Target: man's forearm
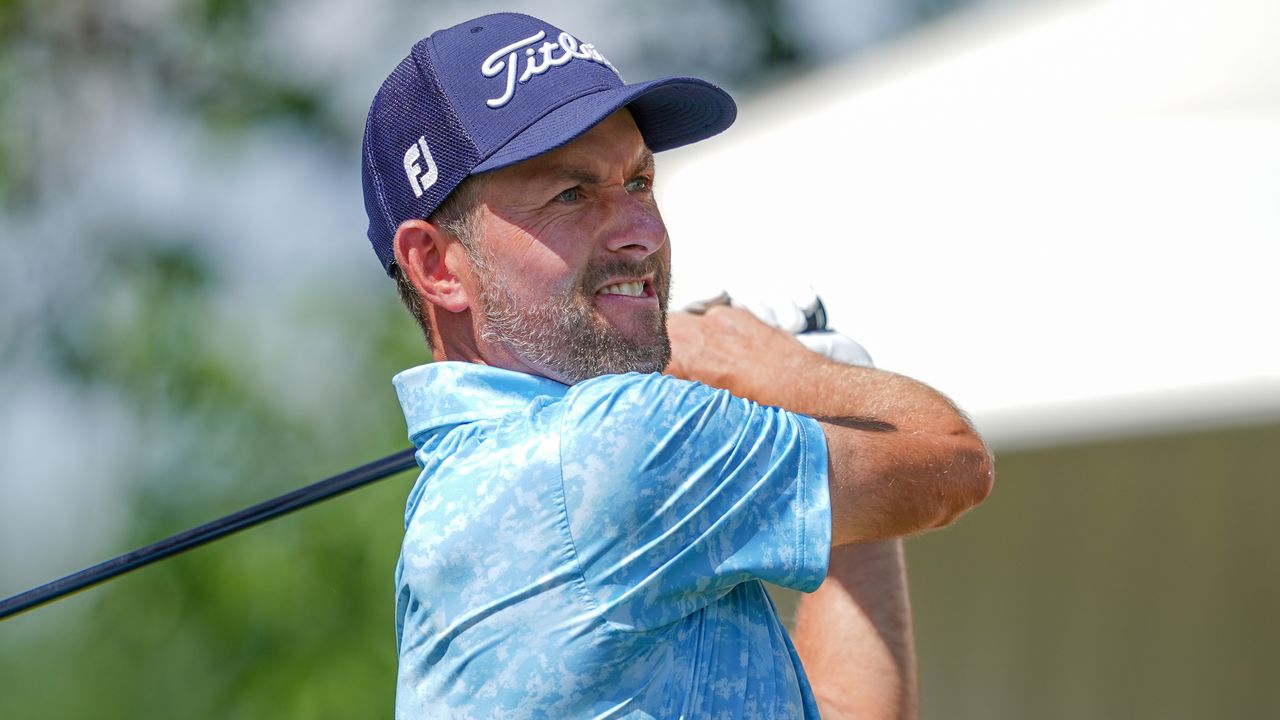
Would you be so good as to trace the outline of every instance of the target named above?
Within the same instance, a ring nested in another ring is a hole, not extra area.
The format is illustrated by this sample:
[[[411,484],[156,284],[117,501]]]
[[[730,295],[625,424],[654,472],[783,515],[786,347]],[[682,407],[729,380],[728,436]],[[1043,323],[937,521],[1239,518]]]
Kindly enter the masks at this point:
[[[940,393],[911,378],[884,371],[841,364],[807,350],[790,335],[764,325],[745,312],[734,309],[715,308],[704,316],[673,315],[669,320],[674,355],[669,373],[722,388],[754,401],[822,419],[871,421],[882,429],[893,428],[942,435],[972,432],[962,414]]]
[[[702,316],[672,315],[669,321],[672,343],[671,374],[729,390],[737,395],[819,419],[826,438],[832,515],[832,541],[835,545],[905,536],[947,525],[987,496],[994,480],[994,464],[986,446],[964,416],[947,398],[925,384],[894,373],[836,363],[806,349],[790,335],[764,325],[744,311],[728,308],[713,308]]]
[[[902,540],[888,540],[833,547],[828,577],[817,591],[801,598],[794,640],[824,718],[832,720],[862,719],[908,719],[917,717],[917,682],[912,627]]]

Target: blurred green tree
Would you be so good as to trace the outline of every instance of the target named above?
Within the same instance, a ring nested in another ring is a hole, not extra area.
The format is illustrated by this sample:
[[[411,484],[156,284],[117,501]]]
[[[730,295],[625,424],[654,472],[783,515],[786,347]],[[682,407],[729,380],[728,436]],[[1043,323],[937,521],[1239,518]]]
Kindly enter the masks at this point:
[[[394,678],[391,575],[397,555],[406,476],[138,573],[76,598],[5,623],[0,634],[0,718],[263,717],[355,717],[391,715]],[[162,224],[138,218],[136,225],[112,226],[90,219],[84,233],[94,240],[77,253],[79,282],[45,292],[34,322],[6,330],[4,358],[35,346],[45,367],[71,386],[115,396],[148,439],[127,469],[132,497],[127,531],[120,544],[91,551],[104,557],[404,446],[404,429],[390,401],[389,375],[425,359],[413,326],[394,305],[393,294],[357,309],[318,292],[295,299],[297,321],[324,324],[360,350],[346,387],[316,389],[333,395],[342,419],[304,416],[263,391],[248,357],[253,335],[218,305],[232,269],[201,247],[205,238],[176,236]],[[321,87],[306,86],[263,65],[250,25],[273,4],[214,0],[178,3],[164,20],[95,3],[6,1],[0,4],[0,180],[4,212],[12,218],[47,212],[49,158],[42,152],[41,113],[60,106],[47,101],[49,88],[73,94],[86,73],[147,87],[195,127],[231,143],[254,126],[281,122],[322,147],[359,142],[350,124],[336,121]],[[11,260],[26,237],[4,238]],[[85,457],[84,473],[92,478],[95,460]],[[354,401],[379,396],[383,403]]]

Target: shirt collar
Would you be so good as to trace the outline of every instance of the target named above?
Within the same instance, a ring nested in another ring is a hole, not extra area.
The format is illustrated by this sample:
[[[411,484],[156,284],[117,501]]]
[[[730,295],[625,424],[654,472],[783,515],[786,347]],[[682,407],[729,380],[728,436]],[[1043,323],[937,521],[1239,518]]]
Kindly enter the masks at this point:
[[[494,418],[523,409],[538,397],[562,398],[568,390],[568,386],[546,378],[494,367],[462,362],[441,361],[410,368],[394,376],[393,382],[405,416],[410,439],[417,445],[423,433],[437,427]]]

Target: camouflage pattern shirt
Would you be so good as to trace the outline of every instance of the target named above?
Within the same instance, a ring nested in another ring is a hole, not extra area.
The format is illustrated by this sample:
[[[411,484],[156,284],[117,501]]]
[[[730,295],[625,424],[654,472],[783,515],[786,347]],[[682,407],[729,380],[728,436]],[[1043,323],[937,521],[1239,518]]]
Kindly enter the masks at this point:
[[[813,419],[748,401],[721,390],[659,374],[607,375],[568,386],[540,377],[466,363],[440,362],[409,369],[394,379],[422,471],[406,502],[406,531],[396,572],[397,718],[499,719],[504,718],[721,718],[739,720],[819,717],[808,680],[761,581],[803,591],[813,591],[826,575],[831,531],[825,438]]]

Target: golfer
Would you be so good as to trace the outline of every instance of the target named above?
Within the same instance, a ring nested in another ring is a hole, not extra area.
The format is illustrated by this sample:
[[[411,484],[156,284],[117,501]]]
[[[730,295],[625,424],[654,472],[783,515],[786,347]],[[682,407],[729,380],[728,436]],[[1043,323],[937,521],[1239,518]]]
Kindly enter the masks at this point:
[[[704,139],[729,127],[737,110],[723,90],[695,78],[671,78],[626,85],[602,49],[537,18],[503,13],[465,22],[422,39],[388,77],[373,101],[364,138],[363,174],[371,244],[424,332],[436,362],[404,371],[394,379],[422,471],[407,501],[404,542],[396,574],[399,718],[804,718],[909,717],[915,713],[915,673],[900,537],[945,525],[988,495],[993,479],[992,458],[963,415],[936,391],[900,375],[834,363],[741,310],[717,307],[702,315],[668,314],[671,244],[654,196],[656,152]],[[764,161],[758,177],[742,177],[740,191],[759,197],[760,232],[778,233],[792,212],[847,212],[846,208],[771,207],[769,186],[806,178],[771,176]],[[762,583],[813,593],[803,604],[793,644]],[[726,257],[736,252],[733,237],[684,239],[716,243]],[[778,234],[774,251],[790,252],[786,236]]]

